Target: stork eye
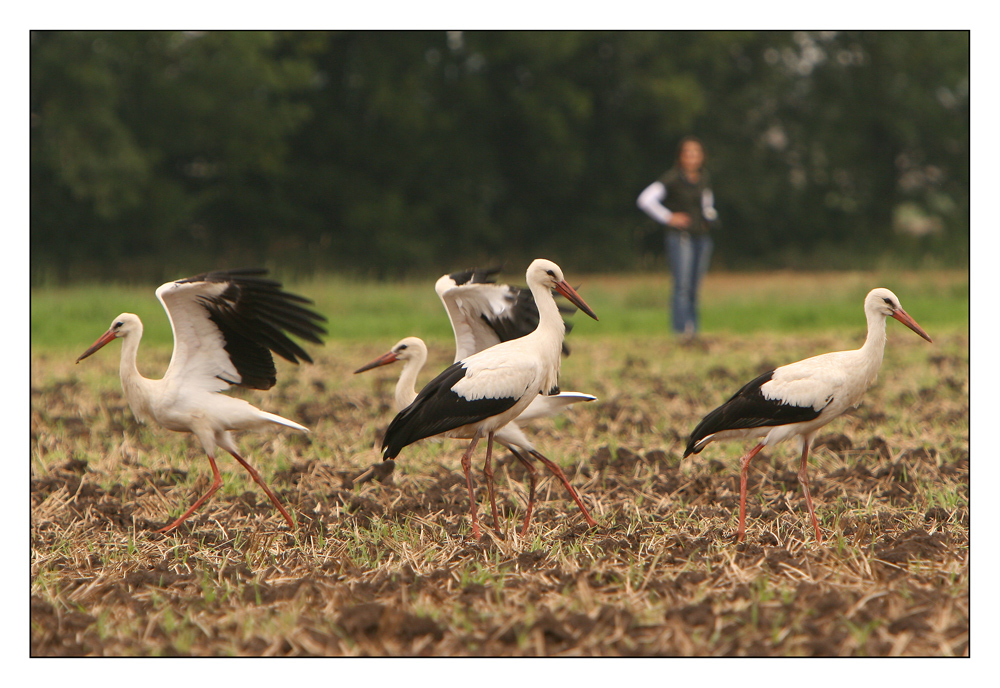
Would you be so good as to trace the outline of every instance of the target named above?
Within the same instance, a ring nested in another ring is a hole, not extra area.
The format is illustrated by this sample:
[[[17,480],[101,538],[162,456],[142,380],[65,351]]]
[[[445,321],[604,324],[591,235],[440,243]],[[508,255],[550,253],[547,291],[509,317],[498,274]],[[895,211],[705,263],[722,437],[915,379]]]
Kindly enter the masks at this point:
[[[550,269],[546,271],[548,275],[554,279],[555,278],[555,274],[553,270]]]
[[[894,305],[891,299],[887,297],[883,298],[884,303],[890,306],[890,307],[894,307]]]
[[[121,328],[123,325],[124,324],[123,321],[119,321],[115,323],[114,328],[117,329]]]
[[[405,350],[407,347],[407,345],[403,344],[396,349],[399,351]]]

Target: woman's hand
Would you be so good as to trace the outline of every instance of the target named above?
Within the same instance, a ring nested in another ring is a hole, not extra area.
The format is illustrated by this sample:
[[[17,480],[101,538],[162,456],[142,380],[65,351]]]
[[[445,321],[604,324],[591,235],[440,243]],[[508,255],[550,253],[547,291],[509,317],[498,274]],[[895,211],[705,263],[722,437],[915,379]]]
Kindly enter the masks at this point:
[[[682,212],[673,212],[671,217],[668,223],[669,225],[678,229],[687,229],[690,225],[691,222],[689,214]]]

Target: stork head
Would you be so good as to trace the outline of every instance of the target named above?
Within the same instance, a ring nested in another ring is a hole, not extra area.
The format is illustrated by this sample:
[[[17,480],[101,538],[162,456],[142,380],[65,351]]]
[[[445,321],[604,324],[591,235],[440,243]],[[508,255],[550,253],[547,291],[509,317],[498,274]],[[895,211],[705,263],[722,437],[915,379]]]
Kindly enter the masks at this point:
[[[593,319],[598,320],[598,317],[571,285],[566,282],[560,267],[553,262],[545,259],[535,259],[529,266],[526,273],[526,279],[529,286],[538,285],[555,290]]]
[[[408,337],[401,340],[386,353],[353,372],[356,374],[398,361],[420,360],[421,364],[427,359],[427,349],[425,343],[418,337]]]
[[[137,315],[129,313],[123,313],[113,320],[111,325],[107,331],[89,348],[77,359],[77,363],[91,355],[116,338],[120,338],[136,334],[141,336],[142,332],[142,325],[141,321]]]
[[[866,313],[878,314],[884,317],[891,317],[899,321],[927,341],[933,342],[927,334],[903,308],[895,294],[886,288],[875,288],[867,296],[865,302]]]

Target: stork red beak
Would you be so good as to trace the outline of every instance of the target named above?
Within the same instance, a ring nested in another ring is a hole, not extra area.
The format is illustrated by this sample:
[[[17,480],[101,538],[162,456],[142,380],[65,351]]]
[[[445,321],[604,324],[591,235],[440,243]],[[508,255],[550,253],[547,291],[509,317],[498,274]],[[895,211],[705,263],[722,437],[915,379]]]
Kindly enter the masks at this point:
[[[933,343],[931,339],[923,329],[918,325],[914,319],[901,308],[892,313],[892,317],[896,319],[920,336],[929,342]]]
[[[355,371],[354,374],[356,374],[378,367],[392,363],[399,360],[396,354],[392,351],[391,351],[377,358],[365,365]]]
[[[599,320],[597,316],[593,311],[573,288],[566,281],[561,281],[555,284],[555,290],[576,306],[582,311],[595,320]]]
[[[116,338],[115,330],[108,330],[89,348],[77,359],[76,363],[78,363],[82,360],[88,357]]]

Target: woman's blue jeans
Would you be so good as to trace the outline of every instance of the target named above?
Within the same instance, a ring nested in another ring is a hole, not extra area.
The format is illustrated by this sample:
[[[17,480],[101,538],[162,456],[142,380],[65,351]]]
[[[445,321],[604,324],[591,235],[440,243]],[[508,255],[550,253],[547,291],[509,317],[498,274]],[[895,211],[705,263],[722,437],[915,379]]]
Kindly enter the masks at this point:
[[[667,231],[665,241],[668,260],[673,279],[672,314],[672,329],[677,334],[695,334],[698,330],[697,295],[700,282],[708,268],[713,246],[712,238],[707,234],[694,234],[678,231]]]

